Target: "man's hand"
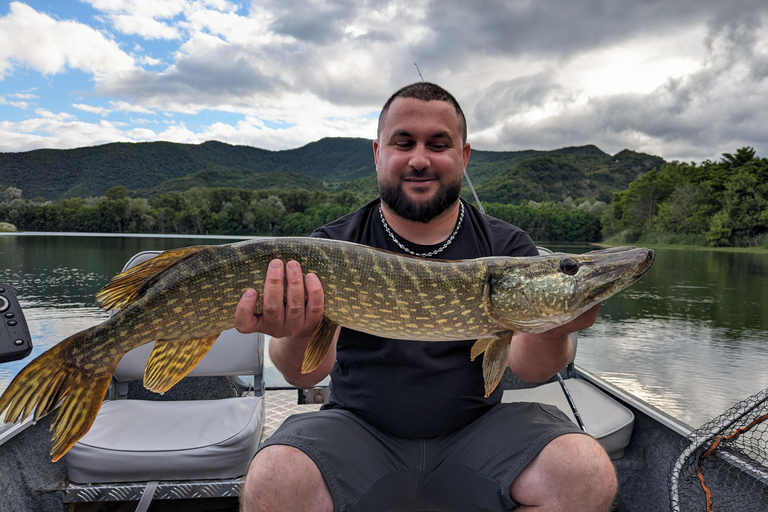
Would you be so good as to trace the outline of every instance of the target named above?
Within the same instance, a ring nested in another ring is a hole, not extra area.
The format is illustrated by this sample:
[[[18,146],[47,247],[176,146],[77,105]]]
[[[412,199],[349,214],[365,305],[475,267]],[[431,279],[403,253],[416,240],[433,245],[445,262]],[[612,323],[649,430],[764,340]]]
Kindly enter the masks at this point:
[[[586,311],[579,316],[567,323],[540,334],[543,338],[555,340],[560,339],[564,336],[567,336],[571,333],[585,329],[592,326],[596,321],[601,303],[598,303],[590,309]]]
[[[290,260],[286,266],[279,258],[271,261],[267,271],[263,293],[262,315],[256,316],[254,313],[258,295],[254,289],[248,289],[240,299],[235,312],[235,326],[238,331],[244,333],[262,332],[275,338],[289,337],[310,336],[323,317],[324,294],[321,283],[315,273],[304,276],[298,262]]]
[[[595,323],[600,305],[598,304],[568,323],[539,334],[523,333],[514,336],[511,343],[508,362],[509,366],[518,377],[528,382],[543,382],[565,367],[573,356],[573,349],[568,334],[587,328]]]

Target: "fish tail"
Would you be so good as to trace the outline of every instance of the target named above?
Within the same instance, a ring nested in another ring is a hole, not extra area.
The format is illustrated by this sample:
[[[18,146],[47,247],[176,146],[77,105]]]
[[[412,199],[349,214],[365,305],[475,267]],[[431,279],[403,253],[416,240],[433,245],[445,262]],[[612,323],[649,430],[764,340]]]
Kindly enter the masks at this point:
[[[111,362],[107,356],[99,368],[81,368],[70,355],[73,344],[81,345],[82,341],[93,336],[97,326],[71,336],[34,359],[16,376],[0,398],[0,413],[5,410],[4,422],[11,423],[22,420],[31,414],[37,420],[59,408],[57,415],[51,426],[53,444],[51,451],[52,461],[57,461],[85,434],[93,423],[106,393],[119,358]]]

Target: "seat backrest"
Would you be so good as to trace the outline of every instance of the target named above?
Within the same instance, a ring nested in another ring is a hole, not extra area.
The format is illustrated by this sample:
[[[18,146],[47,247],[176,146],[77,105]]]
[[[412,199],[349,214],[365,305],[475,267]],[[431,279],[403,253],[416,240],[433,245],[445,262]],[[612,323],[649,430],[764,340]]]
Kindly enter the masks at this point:
[[[248,375],[261,376],[263,372],[263,347],[264,339],[262,333],[244,334],[240,333],[233,328],[222,332],[207,354],[192,370],[187,376],[207,377],[212,376],[229,376]],[[143,378],[145,367],[155,342],[150,342],[126,353],[118,364],[114,376],[117,381],[124,382]]]
[[[260,333],[246,334],[240,333],[233,328],[222,332],[207,354],[192,370],[188,375],[201,377],[222,376],[252,375],[257,377],[263,374],[264,335]],[[119,383],[143,378],[145,367],[155,342],[150,342],[126,353],[118,364],[115,373],[115,378]],[[123,271],[133,267],[158,255],[163,251],[142,251],[134,256],[124,266]]]

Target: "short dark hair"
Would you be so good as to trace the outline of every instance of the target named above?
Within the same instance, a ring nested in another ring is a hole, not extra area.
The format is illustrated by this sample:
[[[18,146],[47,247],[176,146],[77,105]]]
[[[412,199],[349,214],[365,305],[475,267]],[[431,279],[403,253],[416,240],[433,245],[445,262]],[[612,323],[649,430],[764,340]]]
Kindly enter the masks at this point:
[[[378,121],[377,138],[380,137],[384,124],[384,120],[392,102],[398,97],[407,98],[412,98],[424,101],[443,101],[451,104],[454,108],[459,119],[459,127],[464,143],[467,141],[467,128],[466,119],[462,110],[456,99],[445,89],[435,84],[428,82],[416,82],[400,89],[396,92],[387,100],[382,109]]]

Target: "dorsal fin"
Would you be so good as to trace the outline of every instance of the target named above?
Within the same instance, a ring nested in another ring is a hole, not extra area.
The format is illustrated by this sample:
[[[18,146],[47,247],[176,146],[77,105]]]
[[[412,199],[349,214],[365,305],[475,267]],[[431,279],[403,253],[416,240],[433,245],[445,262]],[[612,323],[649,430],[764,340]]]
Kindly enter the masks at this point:
[[[95,295],[100,308],[107,310],[127,306],[139,298],[147,287],[161,274],[178,263],[205,249],[207,246],[196,246],[166,251],[123,272],[112,278],[111,282]]]

